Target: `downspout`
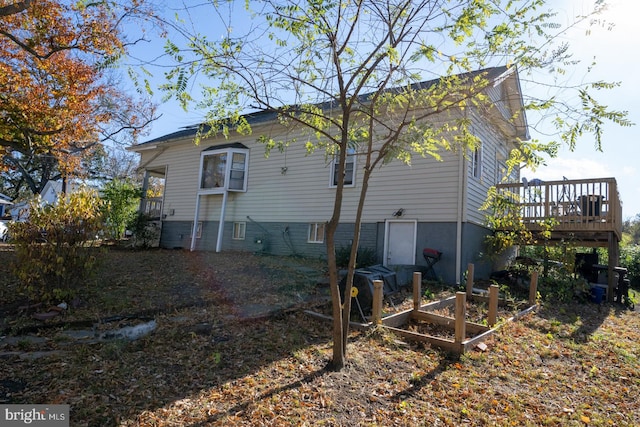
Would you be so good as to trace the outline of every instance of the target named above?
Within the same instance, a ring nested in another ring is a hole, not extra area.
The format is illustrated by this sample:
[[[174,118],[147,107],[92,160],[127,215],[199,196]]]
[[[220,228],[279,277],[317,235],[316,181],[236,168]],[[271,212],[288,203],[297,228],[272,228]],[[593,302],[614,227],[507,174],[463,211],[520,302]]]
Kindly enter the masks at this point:
[[[195,209],[194,220],[192,230],[191,240],[190,251],[194,251],[195,250],[195,246],[197,234],[198,221],[199,217],[199,213],[200,199],[201,195],[197,194],[196,204]]]
[[[466,162],[462,149],[459,154],[459,165],[458,194],[456,229],[456,252],[455,257],[456,284],[461,284],[462,244],[462,223],[464,211],[464,201],[466,198],[465,183],[466,185],[466,175],[465,170]]]
[[[223,237],[224,223],[226,208],[228,193],[229,192],[225,190],[223,194],[223,198],[222,203],[219,224],[218,233],[216,245],[216,251],[217,253],[221,252],[222,248],[222,241]]]

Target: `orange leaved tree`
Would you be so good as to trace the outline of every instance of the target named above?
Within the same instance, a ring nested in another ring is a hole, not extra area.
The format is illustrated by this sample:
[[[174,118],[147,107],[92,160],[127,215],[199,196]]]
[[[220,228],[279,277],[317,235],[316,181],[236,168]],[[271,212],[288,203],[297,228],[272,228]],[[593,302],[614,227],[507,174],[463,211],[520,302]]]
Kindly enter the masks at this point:
[[[140,0],[129,1],[122,5],[115,2],[95,2],[39,0],[32,1],[0,2],[0,57],[0,173],[10,174],[33,193],[39,193],[49,179],[77,175],[84,158],[103,142],[126,134],[133,137],[148,123],[153,114],[151,106],[126,94],[109,81],[115,63],[126,54],[128,43],[122,32],[127,18],[148,14]]]

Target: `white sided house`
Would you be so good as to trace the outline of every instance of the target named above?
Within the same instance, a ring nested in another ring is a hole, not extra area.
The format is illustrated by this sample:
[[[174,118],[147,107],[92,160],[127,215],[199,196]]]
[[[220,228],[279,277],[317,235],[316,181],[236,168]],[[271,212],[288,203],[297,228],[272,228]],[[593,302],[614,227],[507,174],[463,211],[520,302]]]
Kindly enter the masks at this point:
[[[274,149],[266,159],[264,145],[256,141],[256,135],[267,134],[291,140],[297,137],[279,124],[275,113],[247,114],[254,135],[243,136],[232,132],[228,138],[218,136],[193,143],[198,127],[189,128],[131,147],[140,157],[140,169],[145,172],[145,184],[151,176],[165,179],[164,194],[161,199],[144,199],[140,207],[161,222],[160,246],[168,248],[252,251],[284,255],[325,256],[324,228],[332,213],[335,188],[334,162],[319,151],[308,156],[303,143],[292,142],[283,152]],[[472,123],[472,130],[481,140],[481,146],[473,153],[443,152],[441,161],[428,157],[414,156],[410,166],[396,160],[372,172],[362,220],[360,247],[374,250],[380,263],[387,266],[404,265],[426,265],[422,249],[431,248],[443,253],[435,268],[437,275],[447,283],[460,282],[468,263],[474,262],[476,277],[487,277],[492,266],[480,259],[485,236],[490,232],[485,225],[485,213],[479,210],[490,187],[498,183],[505,171],[509,151],[528,136],[518,76],[515,68],[498,67],[484,70],[491,83],[485,91],[496,107],[480,112],[468,107],[465,112]],[[336,236],[337,247],[350,245],[362,177],[358,155],[348,158],[341,223]],[[519,182],[517,170],[511,180]]]
[[[42,206],[56,204],[63,192],[63,185],[62,181],[58,181],[49,180],[45,184],[39,196],[40,198],[40,202]],[[10,210],[12,219],[15,221],[23,221],[27,219],[29,215],[29,201],[24,201],[15,204]],[[67,187],[65,191],[68,193],[73,193],[79,190],[82,186],[78,183],[72,181],[67,183]]]

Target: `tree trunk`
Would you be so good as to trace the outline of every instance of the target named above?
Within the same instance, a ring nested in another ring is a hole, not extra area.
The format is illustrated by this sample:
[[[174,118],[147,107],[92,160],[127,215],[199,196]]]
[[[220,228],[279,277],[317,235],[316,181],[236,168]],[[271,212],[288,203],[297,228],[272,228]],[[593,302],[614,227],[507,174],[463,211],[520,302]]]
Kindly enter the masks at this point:
[[[343,322],[350,322],[348,317],[345,319],[342,314],[341,306],[341,301],[338,278],[338,272],[335,251],[335,233],[339,224],[343,197],[344,180],[339,178],[337,183],[332,216],[328,222],[326,228],[326,243],[331,295],[333,320],[332,324],[333,328],[333,358],[330,364],[330,368],[337,371],[341,370],[345,366],[346,360],[346,337],[343,336]],[[340,149],[338,166],[338,177],[343,177],[345,168],[346,158],[346,142],[340,145]]]
[[[332,335],[333,339],[333,354],[330,365],[331,370],[340,371],[345,365],[346,354],[345,349],[345,344],[346,340],[343,337],[343,318],[342,314],[338,275],[335,252],[335,231],[338,226],[330,221],[327,225],[326,235],[327,245],[327,255],[331,296],[332,310],[332,316],[333,320],[332,325],[333,331]]]
[[[342,337],[344,341],[343,346],[346,354],[346,348],[349,331],[351,304],[351,291],[353,284],[357,259],[357,255],[359,244],[359,240],[361,232],[361,222],[370,175],[369,162],[369,158],[364,170],[362,186],[355,219],[353,239],[351,248],[346,285],[344,295],[345,301],[343,309],[343,328]]]

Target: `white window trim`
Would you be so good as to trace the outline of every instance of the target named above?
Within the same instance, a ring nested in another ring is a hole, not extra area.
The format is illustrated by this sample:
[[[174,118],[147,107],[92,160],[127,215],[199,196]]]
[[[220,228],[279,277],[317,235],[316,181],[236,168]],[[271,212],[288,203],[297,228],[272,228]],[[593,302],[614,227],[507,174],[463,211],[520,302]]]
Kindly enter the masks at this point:
[[[246,222],[234,222],[233,225],[233,230],[232,239],[235,240],[245,240],[246,234]],[[237,230],[241,230],[241,233],[236,233]]]
[[[307,243],[320,244],[324,243],[324,239],[325,229],[326,224],[323,222],[314,222],[309,224]],[[317,231],[322,230],[321,234]],[[312,231],[313,233],[313,240],[312,237]]]
[[[198,195],[217,194],[221,194],[227,191],[240,192],[246,192],[247,190],[249,158],[249,150],[240,148],[224,148],[224,149],[204,151],[201,153],[198,183]],[[202,188],[203,172],[205,157],[220,154],[226,154],[227,158],[225,168],[224,186],[213,188]],[[236,153],[245,154],[245,162],[243,188],[241,189],[234,189],[229,187],[233,161],[233,154]]]
[[[351,187],[355,187],[356,182],[357,160],[356,150],[352,148],[347,148],[347,157],[345,165],[345,169],[348,163],[353,163],[352,178],[350,184],[345,184],[344,187],[347,188]],[[339,159],[339,154],[336,154],[331,162],[329,182],[329,188],[336,188],[337,184],[334,180],[335,172],[336,174],[337,163]]]

